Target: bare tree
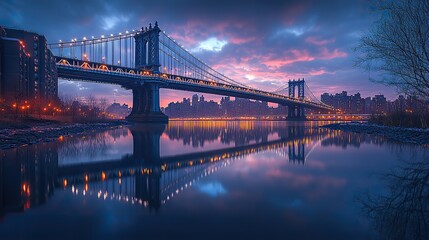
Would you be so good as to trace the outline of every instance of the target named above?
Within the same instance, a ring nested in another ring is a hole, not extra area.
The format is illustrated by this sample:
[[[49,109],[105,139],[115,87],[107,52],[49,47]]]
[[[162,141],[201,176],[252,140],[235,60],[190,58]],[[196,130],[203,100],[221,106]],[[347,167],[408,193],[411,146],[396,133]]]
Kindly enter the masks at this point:
[[[371,31],[362,37],[358,49],[362,54],[359,58],[357,64],[369,70],[380,70],[386,74],[380,79],[373,79],[374,81],[397,87],[399,91],[409,95],[416,96],[423,100],[429,99],[429,1],[425,0],[394,0],[390,1],[383,1],[378,7],[382,11],[380,20],[376,23]]]
[[[87,103],[91,110],[92,109],[93,109],[97,107],[97,100],[93,95],[89,95],[88,98]]]
[[[97,99],[92,95],[91,94],[88,98],[88,102],[87,103],[89,107],[89,118],[93,120],[94,119],[96,118],[97,114],[97,109],[98,111],[97,104]]]
[[[103,115],[101,116],[104,118],[106,117],[105,113],[108,103],[107,104],[107,99],[104,97],[103,96],[100,100],[100,106],[99,104],[100,110],[101,111]]]

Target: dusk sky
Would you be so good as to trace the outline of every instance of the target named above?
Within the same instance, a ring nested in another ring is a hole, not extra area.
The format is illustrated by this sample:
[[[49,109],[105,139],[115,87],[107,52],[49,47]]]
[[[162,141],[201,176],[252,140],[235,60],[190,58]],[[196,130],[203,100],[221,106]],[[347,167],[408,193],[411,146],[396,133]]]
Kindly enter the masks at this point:
[[[389,100],[397,96],[394,90],[372,82],[368,79],[378,75],[354,67],[356,54],[354,49],[358,44],[360,36],[372,26],[378,17],[371,0],[336,0],[326,1],[306,0],[258,1],[254,0],[242,1],[223,0],[203,1],[182,0],[132,1],[125,0],[119,1],[51,1],[1,0],[0,5],[0,25],[33,31],[46,36],[50,44],[62,39],[82,38],[90,35],[114,34],[144,27],[158,20],[159,27],[199,58],[206,62],[215,69],[229,77],[250,86],[267,91],[272,91],[287,83],[289,79],[305,78],[307,84],[318,98],[323,92],[334,93],[345,90],[352,94],[360,92],[363,97],[384,93]],[[123,89],[118,86],[66,81],[59,81],[59,95],[84,96],[93,95],[97,97],[105,96],[110,101],[132,103],[131,92]],[[180,100],[184,97],[191,97],[193,93],[173,90],[161,90],[161,106],[166,106],[169,102]],[[221,96],[205,95],[206,99],[219,100]]]

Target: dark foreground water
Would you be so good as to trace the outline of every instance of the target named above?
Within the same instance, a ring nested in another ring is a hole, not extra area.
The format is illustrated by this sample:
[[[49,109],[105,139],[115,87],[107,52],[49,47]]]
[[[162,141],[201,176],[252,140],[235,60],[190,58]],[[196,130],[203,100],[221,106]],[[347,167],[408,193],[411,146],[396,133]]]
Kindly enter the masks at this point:
[[[171,122],[167,125],[139,125],[101,132],[63,138],[51,143],[43,143],[0,152],[0,239],[331,239],[376,239],[383,237],[390,239],[423,239],[427,238],[429,165],[425,147],[396,144],[379,137],[317,128],[316,123],[256,122],[251,121],[231,122],[215,121],[211,122]]]

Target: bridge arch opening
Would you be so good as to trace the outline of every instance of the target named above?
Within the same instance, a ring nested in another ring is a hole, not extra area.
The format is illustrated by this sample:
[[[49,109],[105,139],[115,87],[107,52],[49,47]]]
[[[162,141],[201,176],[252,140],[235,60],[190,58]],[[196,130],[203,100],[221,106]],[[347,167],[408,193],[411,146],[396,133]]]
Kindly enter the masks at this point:
[[[144,41],[144,47],[143,45],[144,51],[145,63],[146,65],[149,64],[149,45],[148,41]]]

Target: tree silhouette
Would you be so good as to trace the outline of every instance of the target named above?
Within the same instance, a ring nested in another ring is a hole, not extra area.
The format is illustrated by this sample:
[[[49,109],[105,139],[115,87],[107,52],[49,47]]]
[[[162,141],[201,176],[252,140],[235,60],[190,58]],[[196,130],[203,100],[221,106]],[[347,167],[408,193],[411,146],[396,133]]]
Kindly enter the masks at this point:
[[[429,1],[425,0],[399,0],[397,1],[382,1],[378,7],[382,11],[380,20],[375,24],[373,29],[361,38],[361,41],[357,49],[362,54],[358,59],[357,64],[369,70],[378,70],[388,74],[379,79],[373,79],[374,81],[397,87],[400,91],[413,96],[417,96],[423,100],[429,99]]]
[[[389,173],[385,176],[388,183],[388,191],[384,194],[372,195],[368,195],[366,199],[360,201],[363,205],[365,212],[370,218],[374,220],[376,229],[381,233],[383,239],[429,239],[429,159],[420,162],[408,163],[397,171]]]

